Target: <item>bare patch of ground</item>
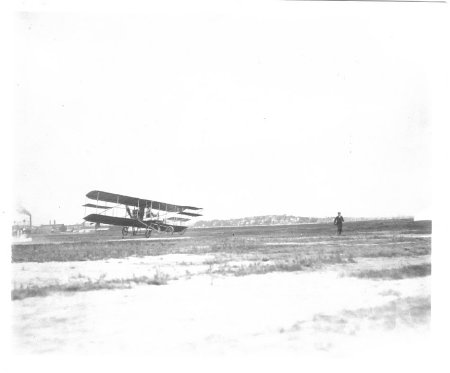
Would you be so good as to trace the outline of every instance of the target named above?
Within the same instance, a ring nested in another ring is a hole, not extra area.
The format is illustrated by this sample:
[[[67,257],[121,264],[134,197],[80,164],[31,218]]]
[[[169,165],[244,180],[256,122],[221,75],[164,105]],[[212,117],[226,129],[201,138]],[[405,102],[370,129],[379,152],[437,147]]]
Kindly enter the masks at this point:
[[[380,282],[341,276],[335,271],[273,273],[235,277],[202,275],[173,282],[166,286],[139,286],[128,289],[102,290],[83,292],[58,293],[42,298],[29,298],[14,302],[14,330],[16,338],[16,348],[23,352],[134,352],[151,354],[184,352],[221,354],[242,351],[253,353],[260,351],[271,352],[282,350],[291,352],[338,351],[360,335],[380,331],[388,338],[390,333],[402,333],[400,327],[412,327],[418,333],[426,333],[429,311],[429,277]]]
[[[192,239],[159,241],[110,241],[50,243],[13,247],[12,284],[14,341],[17,352],[46,353],[66,352],[172,354],[181,352],[205,354],[250,353],[326,353],[346,354],[383,348],[393,341],[401,341],[402,346],[426,340],[429,327],[430,307],[431,249],[430,226],[401,221],[378,223],[377,230],[368,223],[350,226],[354,233],[334,238],[321,227],[276,227],[193,231]]]
[[[131,257],[124,259],[113,259],[89,262],[73,262],[17,263],[13,264],[12,299],[19,299],[15,294],[22,294],[21,298],[27,294],[26,289],[30,289],[29,294],[39,294],[38,288],[47,289],[40,292],[46,295],[50,292],[78,287],[93,290],[102,288],[101,283],[106,288],[114,288],[113,283],[119,288],[121,283],[139,283],[133,280],[137,278],[148,279],[164,277],[167,281],[206,272],[209,267],[204,262],[213,257],[206,255],[202,256],[182,254],[170,254],[161,256]],[[89,286],[94,283],[100,286]]]

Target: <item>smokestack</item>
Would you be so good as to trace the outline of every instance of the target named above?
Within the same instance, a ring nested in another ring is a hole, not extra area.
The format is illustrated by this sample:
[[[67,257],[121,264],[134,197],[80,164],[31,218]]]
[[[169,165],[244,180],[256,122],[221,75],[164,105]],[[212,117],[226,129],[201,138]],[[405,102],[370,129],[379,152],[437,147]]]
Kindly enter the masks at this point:
[[[24,214],[28,216],[29,218],[29,224],[31,230],[32,224],[32,217],[30,212],[26,209],[21,206],[17,206],[16,209],[20,214]],[[25,224],[25,219],[24,222]]]
[[[17,207],[17,212],[22,213],[20,214],[24,214],[30,216],[31,216],[31,213],[29,211],[22,207]]]
[[[32,228],[32,217],[30,213],[29,218],[29,224],[31,230]]]

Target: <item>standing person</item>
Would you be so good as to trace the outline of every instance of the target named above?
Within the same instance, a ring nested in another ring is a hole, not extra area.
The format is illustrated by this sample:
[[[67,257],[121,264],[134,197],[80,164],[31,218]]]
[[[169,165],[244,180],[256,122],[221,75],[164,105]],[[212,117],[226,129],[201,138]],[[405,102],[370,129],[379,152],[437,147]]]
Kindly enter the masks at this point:
[[[334,218],[334,225],[337,225],[337,231],[338,235],[341,235],[342,231],[343,221],[344,223],[344,218],[342,217],[340,212],[338,212],[338,216]]]

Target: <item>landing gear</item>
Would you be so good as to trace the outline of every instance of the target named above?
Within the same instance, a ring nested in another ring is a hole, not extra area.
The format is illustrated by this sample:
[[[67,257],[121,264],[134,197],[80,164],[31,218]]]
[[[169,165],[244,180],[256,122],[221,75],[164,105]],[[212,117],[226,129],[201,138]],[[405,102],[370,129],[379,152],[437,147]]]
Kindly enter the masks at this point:
[[[171,226],[169,226],[168,228],[167,226],[166,232],[172,234],[173,234],[174,230],[175,229]]]
[[[152,230],[151,228],[147,228],[145,232],[145,237],[148,238],[151,236]]]
[[[122,230],[122,235],[123,237],[128,235],[128,227],[123,227]]]

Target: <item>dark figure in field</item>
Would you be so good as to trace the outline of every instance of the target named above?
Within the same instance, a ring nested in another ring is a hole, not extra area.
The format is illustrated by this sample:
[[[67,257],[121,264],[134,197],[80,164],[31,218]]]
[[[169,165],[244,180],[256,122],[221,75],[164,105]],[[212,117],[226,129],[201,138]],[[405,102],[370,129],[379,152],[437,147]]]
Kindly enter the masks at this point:
[[[337,232],[339,236],[342,232],[342,228],[344,220],[344,218],[342,217],[340,212],[338,212],[338,216],[334,219],[334,225],[338,226],[337,227]]]

